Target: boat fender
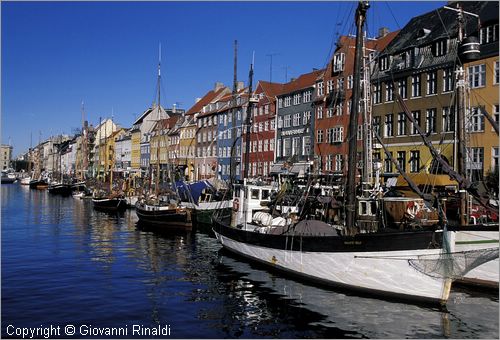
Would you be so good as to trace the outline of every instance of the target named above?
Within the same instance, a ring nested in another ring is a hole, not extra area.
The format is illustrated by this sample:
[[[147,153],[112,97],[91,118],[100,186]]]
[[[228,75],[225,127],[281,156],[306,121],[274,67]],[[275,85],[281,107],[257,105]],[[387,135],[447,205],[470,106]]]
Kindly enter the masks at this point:
[[[233,209],[234,211],[238,211],[239,209],[239,200],[238,198],[234,198],[233,201]]]

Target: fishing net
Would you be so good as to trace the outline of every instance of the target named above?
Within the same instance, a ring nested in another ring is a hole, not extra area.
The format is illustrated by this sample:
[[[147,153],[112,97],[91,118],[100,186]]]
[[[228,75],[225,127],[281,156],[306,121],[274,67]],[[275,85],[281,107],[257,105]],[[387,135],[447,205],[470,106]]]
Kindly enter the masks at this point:
[[[485,263],[493,260],[499,257],[499,247],[491,248],[474,250],[451,253],[445,253],[438,255],[421,255],[414,259],[410,259],[409,263],[412,267],[421,272],[432,277],[441,278],[460,279],[467,273],[473,269]]]

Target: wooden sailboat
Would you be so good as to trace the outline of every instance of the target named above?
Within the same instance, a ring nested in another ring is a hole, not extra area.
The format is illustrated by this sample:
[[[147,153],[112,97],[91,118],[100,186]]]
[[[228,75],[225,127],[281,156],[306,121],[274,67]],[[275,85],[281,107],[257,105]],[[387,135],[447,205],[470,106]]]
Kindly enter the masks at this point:
[[[153,195],[141,198],[135,205],[136,212],[140,223],[147,226],[164,227],[171,229],[192,229],[191,213],[185,207],[180,205],[180,200],[177,192],[171,190],[160,196],[159,185],[160,187],[160,144],[158,139],[156,150],[156,165],[154,173],[155,183],[155,191]],[[161,114],[160,88],[161,80],[161,45],[159,52],[158,75],[158,97],[157,110],[158,116],[156,129],[159,133]]]
[[[119,193],[113,191],[113,172],[109,170],[109,188],[106,190],[96,190],[93,194],[92,200],[94,209],[103,211],[112,212],[116,212],[126,210],[127,206],[127,202],[125,199],[123,194]],[[106,159],[109,159],[108,154],[107,143],[105,142],[106,151],[104,153]],[[107,174],[108,173],[108,169],[105,169],[104,173]],[[113,160],[112,159],[110,169],[112,169]],[[104,123],[107,124],[107,121]],[[107,135],[105,138],[107,139]]]
[[[356,197],[355,175],[356,167],[350,165],[345,202],[346,216],[344,224],[338,225],[323,220],[325,212],[312,205],[303,204],[298,206],[299,210],[278,221],[272,215],[268,219],[271,223],[265,226],[254,222],[248,223],[247,214],[254,214],[249,208],[247,186],[235,192],[237,208],[230,216],[220,216],[214,223],[213,229],[219,242],[228,250],[271,267],[317,283],[369,292],[377,296],[390,296],[410,300],[414,300],[445,304],[449,296],[451,281],[446,272],[447,261],[443,261],[443,254],[449,254],[453,249],[452,234],[435,226],[422,228],[418,230],[402,230],[386,229],[374,219],[378,209],[377,201],[368,197]],[[360,2],[356,12],[356,25],[357,29],[353,94],[353,102],[358,103],[360,96],[360,72],[362,57],[362,31],[368,6],[367,2]],[[349,154],[350,164],[355,164],[358,105],[352,105],[351,110],[349,133]],[[249,103],[247,114],[247,137],[249,134],[251,104]],[[443,267],[443,272],[431,273],[429,267]],[[308,203],[307,190],[302,198]],[[251,66],[250,73],[250,89],[253,70]],[[246,160],[247,161],[249,144],[247,140]],[[243,178],[247,177],[247,165]],[[428,266],[429,262],[436,266]]]

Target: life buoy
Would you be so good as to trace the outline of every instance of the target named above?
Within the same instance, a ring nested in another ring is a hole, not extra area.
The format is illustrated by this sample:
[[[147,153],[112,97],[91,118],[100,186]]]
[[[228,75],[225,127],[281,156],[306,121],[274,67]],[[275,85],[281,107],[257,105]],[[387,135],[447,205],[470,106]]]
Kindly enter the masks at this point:
[[[409,201],[407,204],[406,208],[406,212],[409,216],[411,218],[415,218],[420,209],[418,203],[417,203],[413,201]]]
[[[239,199],[237,198],[236,197],[233,201],[233,209],[234,211],[238,211],[239,209]]]

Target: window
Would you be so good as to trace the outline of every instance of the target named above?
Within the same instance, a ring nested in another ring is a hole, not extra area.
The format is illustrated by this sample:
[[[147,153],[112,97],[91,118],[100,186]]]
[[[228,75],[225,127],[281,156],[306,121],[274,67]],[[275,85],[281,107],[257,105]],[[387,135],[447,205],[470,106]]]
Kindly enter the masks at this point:
[[[480,31],[480,42],[481,44],[485,44],[493,42],[498,40],[499,31],[498,26],[498,24],[493,24],[495,25],[491,25],[481,28]]]
[[[406,166],[405,168],[406,162],[406,152],[404,151],[398,151],[397,154],[397,162],[402,171],[406,171]]]
[[[311,101],[312,92],[309,90],[310,91],[305,91],[303,94],[303,103],[306,103]]]
[[[324,139],[323,138],[323,131],[324,130],[320,129],[318,130],[317,131],[317,135],[316,133],[317,139],[317,143],[323,143]]]
[[[484,151],[483,147],[472,147],[467,149],[467,159],[466,166],[467,172],[470,177],[469,178],[473,181],[479,180],[482,176],[483,171]]]
[[[294,113],[293,118],[293,126],[298,126],[300,125],[300,121],[301,115],[300,113]]]
[[[329,128],[327,131],[327,142],[330,143],[339,143],[343,141],[343,127],[341,126],[335,126],[337,127]]]
[[[318,106],[317,109],[317,119],[322,119],[323,117],[323,108],[322,106]]]
[[[393,136],[393,118],[392,120],[393,115],[392,114],[389,114],[385,115],[385,124],[384,137],[389,137]]]
[[[284,117],[280,116],[278,118],[278,128],[282,128],[283,126],[283,118]]]
[[[413,111],[412,114],[414,120],[419,127],[421,127],[420,115],[420,111]],[[410,130],[412,135],[418,134],[418,131],[416,125],[411,122],[410,125]]]
[[[276,157],[281,157],[281,150],[282,144],[280,140],[277,140],[276,147]]]
[[[380,58],[379,63],[380,70],[383,71],[387,70],[389,67],[389,57],[387,56],[385,56]]]
[[[289,107],[291,104],[291,98],[292,97],[288,96],[286,97],[285,97],[284,101],[284,105],[285,107]]]
[[[384,172],[389,173],[391,173],[393,169],[393,164],[390,158],[390,157],[385,156],[387,157],[384,160]],[[392,152],[389,152],[389,153],[391,156],[392,158]]]
[[[352,89],[353,85],[353,76],[351,75],[350,74],[347,78],[347,89]]]
[[[497,125],[500,125],[500,111],[499,113],[500,108],[498,104],[495,104],[493,107],[493,118]]]
[[[412,78],[412,97],[420,97],[421,95],[421,81],[420,83],[421,76],[419,75],[413,75]]]
[[[300,147],[300,137],[293,137],[292,142],[292,155],[299,155]]]
[[[285,138],[283,142],[283,156],[290,156],[291,154],[291,139],[289,138]]]
[[[329,93],[333,92],[334,86],[334,81],[331,79],[327,81],[327,91],[325,92]]]
[[[375,116],[374,118],[373,116],[373,121],[372,128],[374,132],[380,136],[380,120],[381,122],[380,116]]]
[[[486,69],[485,64],[481,64],[481,65],[470,66],[468,69],[469,75],[469,84],[471,88],[485,87]]]
[[[264,124],[264,131],[268,131],[269,129],[269,122],[267,119]]]
[[[499,61],[496,61],[494,65],[494,77],[493,84],[498,84],[500,83],[499,66]]]
[[[329,118],[333,117],[333,113],[334,109],[332,108],[328,108],[327,111],[327,118]]]
[[[327,171],[331,171],[333,167],[332,168],[333,162],[333,156],[332,154],[328,154],[327,157],[325,166],[325,170]]]
[[[269,151],[274,151],[275,141],[274,139],[270,139],[269,144]]]
[[[341,154],[337,154],[336,156],[335,154],[335,171],[342,171],[343,165],[343,158]]]
[[[305,111],[303,114],[303,125],[308,125],[310,123],[311,119],[311,111]]]
[[[361,123],[359,126],[358,124],[357,135],[357,140],[363,140],[363,126]]]
[[[293,98],[293,104],[296,105],[300,104],[301,94],[299,93],[297,94],[295,94]]]
[[[310,137],[308,136],[304,136],[303,138],[303,142],[302,147],[303,149],[301,154],[305,156],[310,154],[311,148]]]
[[[449,92],[453,90],[453,70],[452,68],[448,68],[443,70],[443,87],[442,91],[445,92]]]
[[[278,108],[282,108],[283,106],[283,100],[284,99],[280,98],[278,100]],[[305,103],[305,100],[304,101]]]
[[[436,131],[436,108],[426,109],[426,133],[435,133]]]
[[[394,99],[394,84],[393,82],[389,82],[387,83],[386,84],[386,96],[385,100],[386,102],[393,101]]]
[[[336,107],[336,114],[337,116],[341,116],[343,112],[343,102],[339,102],[337,106]]]
[[[413,151],[410,151],[410,161],[409,159],[410,165],[410,172],[414,173],[419,172],[420,166],[420,152],[417,150]]]
[[[375,84],[373,87],[373,103],[376,104],[381,103],[381,84]]]
[[[324,83],[322,82],[318,82],[317,85],[317,96],[321,96],[324,95]]]
[[[500,148],[498,147],[492,147],[492,157],[491,166],[491,170],[495,171],[496,169],[497,171],[499,170],[500,162]]]
[[[284,118],[284,128],[292,127],[291,126],[291,115],[286,115]]]
[[[447,52],[447,41],[446,39],[443,39],[436,41],[433,43],[432,50],[433,55],[436,57],[445,55]]]
[[[400,112],[399,114],[398,112],[398,125],[397,132],[399,136],[405,135],[406,133],[406,117],[404,112]]]
[[[408,98],[407,97],[407,81],[405,77],[404,79],[400,79],[398,82],[398,92],[400,96],[404,99]]]
[[[338,53],[334,55],[333,66],[333,72],[339,72],[344,70],[345,60],[345,54],[343,53]]]
[[[470,111],[469,116],[468,122],[466,122],[466,128],[467,132],[480,132],[484,131],[484,116],[481,111],[478,107],[472,107]]]
[[[337,87],[339,91],[343,91],[344,89],[344,79],[345,78],[341,77],[337,79]]]
[[[436,94],[437,92],[437,75],[436,71],[432,71],[434,72],[428,72],[427,75],[427,90],[426,94],[429,95]]]
[[[452,108],[448,107],[443,107],[442,110],[442,131],[445,132],[450,132],[454,131],[454,117]]]

